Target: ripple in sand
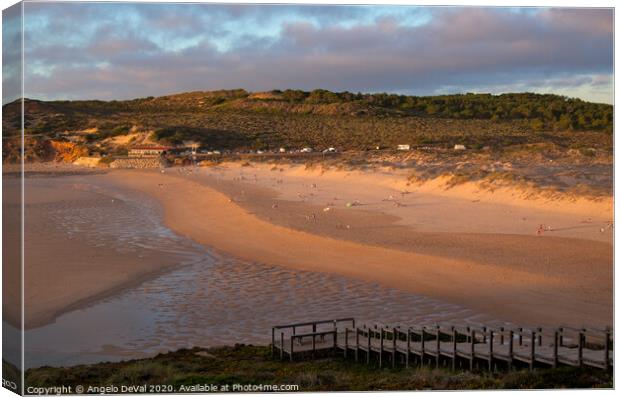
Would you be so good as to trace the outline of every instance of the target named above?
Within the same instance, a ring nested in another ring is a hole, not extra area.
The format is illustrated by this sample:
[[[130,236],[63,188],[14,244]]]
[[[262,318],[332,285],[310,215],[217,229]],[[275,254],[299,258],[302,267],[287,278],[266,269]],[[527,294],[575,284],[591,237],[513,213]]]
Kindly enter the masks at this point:
[[[92,362],[100,359],[117,360],[126,358],[128,350],[138,357],[190,346],[214,346],[238,343],[266,344],[270,342],[270,327],[274,324],[352,316],[363,322],[379,322],[387,324],[432,324],[449,322],[463,324],[508,325],[465,308],[369,283],[328,274],[295,271],[271,266],[243,263],[212,253],[205,253],[203,261],[166,274],[88,308],[63,315],[53,324],[28,332],[28,341],[31,351],[27,358],[30,366]],[[114,344],[122,354],[116,355],[100,347]]]

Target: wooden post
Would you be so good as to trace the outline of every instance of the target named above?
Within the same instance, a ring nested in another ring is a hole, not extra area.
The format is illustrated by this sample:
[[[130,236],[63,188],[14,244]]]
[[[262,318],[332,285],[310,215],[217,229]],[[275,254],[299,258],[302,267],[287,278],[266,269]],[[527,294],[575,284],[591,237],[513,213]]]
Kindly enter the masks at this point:
[[[563,327],[560,327],[559,330],[559,346],[562,347],[563,347],[563,331],[564,331]]]
[[[493,372],[493,366],[492,368],[493,362],[493,339],[494,335],[493,330],[490,330],[489,335],[489,347],[488,356],[489,354],[488,360],[488,364],[489,372]]]
[[[453,372],[456,368],[457,352],[457,335],[458,337],[457,331],[455,327],[453,327],[452,343],[453,345],[452,354],[453,352],[452,361],[452,368]]]
[[[395,362],[396,360],[396,351],[397,347],[396,328],[393,328],[393,342],[392,361],[392,367],[394,368],[396,364]]]
[[[355,319],[352,319],[352,328],[356,328],[356,323]]]
[[[513,361],[513,354],[514,334],[513,330],[510,330],[509,333],[509,361],[508,366],[510,371],[512,369]]]
[[[380,333],[380,342],[379,361],[379,366],[381,369],[382,365],[383,354],[384,344],[384,339],[383,341],[384,336],[384,332],[383,328],[381,328]]]
[[[504,331],[505,331],[504,327],[500,327],[500,344],[503,345],[504,343]]]
[[[436,368],[438,368],[440,364],[440,327],[438,324],[436,327]]]
[[[408,369],[409,365],[410,355],[411,337],[411,332],[409,328],[407,330],[407,343],[406,362],[406,366]]]
[[[356,328],[356,342],[355,357],[355,361],[358,362],[359,356],[359,328]]]
[[[531,347],[530,354],[530,371],[532,371],[534,367],[535,357],[536,336],[536,333],[533,329],[531,332],[531,336],[530,349]]]
[[[272,327],[271,340],[272,340],[271,347],[271,351],[272,359],[275,355],[275,327]]]
[[[368,329],[368,334],[367,349],[368,347],[367,354],[367,364],[371,363],[370,362],[371,346],[371,340],[370,329]]]
[[[280,359],[283,360],[284,356],[284,332],[281,332],[280,349]]]
[[[519,335],[519,339],[518,340],[519,346],[522,346],[523,337],[522,336],[523,332],[523,328],[519,327],[521,328],[518,328]]]
[[[539,326],[537,330],[538,332],[538,346],[542,346],[542,328],[540,327]]]
[[[345,327],[345,339],[344,352],[344,356],[345,360],[347,358],[348,348],[348,327]]]
[[[334,358],[337,354],[337,329],[335,328],[333,332],[333,352]]]
[[[425,350],[425,327],[422,327],[421,334],[421,362],[425,361],[424,360]]]
[[[471,328],[470,335],[470,339],[471,343],[470,348],[470,371],[473,371],[475,355],[475,330]]]
[[[605,355],[604,360],[605,370],[609,371],[611,367],[610,364],[609,351],[610,353],[610,331],[609,327],[605,327],[605,344],[604,353]]]
[[[293,361],[294,345],[294,335],[292,335],[290,341],[290,359],[291,363]]]
[[[485,326],[482,327],[483,334],[483,338],[482,343],[486,343],[487,333],[487,327]]]
[[[312,339],[312,356],[313,360],[315,358],[316,344],[316,336],[313,332]]]
[[[557,368],[559,359],[558,354],[558,347],[559,335],[557,330],[555,330],[554,333],[553,353],[553,368]]]
[[[578,335],[578,365],[581,366],[582,366],[583,362],[583,351],[584,339],[584,335],[582,331],[580,331]]]

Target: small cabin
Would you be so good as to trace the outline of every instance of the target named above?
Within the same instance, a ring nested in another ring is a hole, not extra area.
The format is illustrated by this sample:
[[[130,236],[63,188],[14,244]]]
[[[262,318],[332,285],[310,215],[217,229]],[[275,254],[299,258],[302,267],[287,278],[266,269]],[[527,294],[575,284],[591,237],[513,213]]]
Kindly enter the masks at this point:
[[[161,156],[167,154],[171,147],[163,146],[139,145],[140,146],[135,146],[129,149],[129,153],[128,153],[130,157],[156,157]]]
[[[407,151],[410,150],[410,145],[408,144],[400,144],[397,146],[397,150]]]

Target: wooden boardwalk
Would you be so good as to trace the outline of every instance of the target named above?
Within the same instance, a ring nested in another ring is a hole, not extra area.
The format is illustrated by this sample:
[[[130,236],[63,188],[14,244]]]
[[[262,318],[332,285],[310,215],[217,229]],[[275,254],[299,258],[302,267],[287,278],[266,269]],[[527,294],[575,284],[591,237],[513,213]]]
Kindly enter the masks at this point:
[[[438,325],[433,327],[390,327],[385,325],[357,326],[354,318],[338,319],[276,326],[272,327],[272,355],[279,355],[281,359],[310,358],[327,354],[339,354],[356,361],[377,362],[380,367],[385,366],[431,364],[437,366],[450,366],[454,368],[485,368],[491,371],[502,368],[526,367],[531,370],[537,367],[584,366],[610,370],[613,366],[613,348],[612,333],[610,329],[579,329],[568,327],[561,327],[553,329],[507,329],[503,328],[495,329]]]

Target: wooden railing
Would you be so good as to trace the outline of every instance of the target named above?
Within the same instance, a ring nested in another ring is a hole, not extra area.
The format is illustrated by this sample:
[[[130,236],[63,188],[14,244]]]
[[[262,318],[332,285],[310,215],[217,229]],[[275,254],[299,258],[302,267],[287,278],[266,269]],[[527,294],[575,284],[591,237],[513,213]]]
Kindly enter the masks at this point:
[[[272,343],[271,345],[272,355],[275,355],[276,335],[276,331],[280,331],[280,354],[282,357],[284,350],[284,345],[285,333],[290,340],[291,352],[291,359],[292,361],[293,344],[295,339],[301,343],[304,337],[313,337],[313,353],[315,352],[316,338],[317,336],[323,338],[328,335],[333,334],[336,342],[336,335],[339,323],[351,323],[354,328],[355,326],[355,318],[338,318],[340,319],[323,320],[317,321],[303,322],[283,325],[279,325],[272,327]],[[328,324],[332,325],[332,329],[322,332],[317,332],[318,325],[319,326]],[[305,328],[310,326],[312,331],[300,334],[297,332],[299,328]]]
[[[419,358],[420,362],[429,359],[438,367],[441,361],[451,361],[453,369],[458,362],[469,361],[470,370],[474,368],[474,362],[486,361],[485,365],[491,371],[497,363],[507,364],[509,368],[518,363],[533,369],[535,365],[547,365],[553,367],[564,365],[580,366],[585,365],[607,369],[612,368],[613,334],[611,329],[561,327],[552,329],[534,328],[484,327],[445,325],[408,327],[390,326],[385,324],[363,325],[357,328],[354,318],[339,319],[291,324],[272,328],[272,349],[278,347],[282,359],[286,351],[292,361],[294,353],[311,352],[313,357],[317,350],[317,337],[321,342],[321,349],[342,350],[346,359],[352,351],[357,362],[361,353],[365,354],[366,363],[370,363],[371,354],[376,355],[379,365],[383,367],[385,357],[390,358],[391,365],[395,366],[398,358],[404,358],[405,365],[409,366],[411,356]],[[331,329],[317,331],[318,325],[332,324]],[[301,327],[311,327],[312,332],[298,332]],[[312,337],[312,344],[303,345],[302,340]],[[281,331],[279,344],[275,341],[277,329]],[[333,343],[325,342],[326,336],[331,336]]]

